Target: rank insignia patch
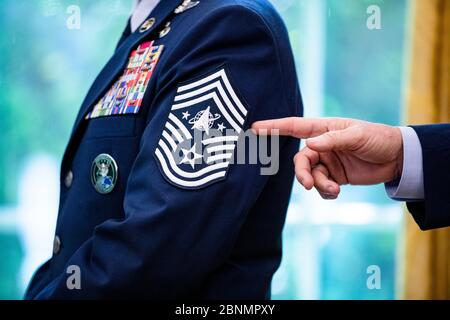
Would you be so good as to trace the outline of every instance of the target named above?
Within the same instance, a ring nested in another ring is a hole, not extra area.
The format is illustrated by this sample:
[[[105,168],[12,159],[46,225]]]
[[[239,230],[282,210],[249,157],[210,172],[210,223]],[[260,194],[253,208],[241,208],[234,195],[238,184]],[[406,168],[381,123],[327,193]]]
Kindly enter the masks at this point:
[[[179,187],[187,189],[198,189],[224,179],[232,160],[235,149],[247,115],[247,110],[239,99],[228,78],[224,68],[201,79],[178,87],[176,96],[154,155],[164,177],[171,183]]]
[[[90,119],[99,117],[115,115],[132,114],[138,113],[141,106],[143,97],[147,88],[149,82],[163,49],[163,46],[153,46],[153,42],[147,42],[140,45],[136,50],[131,53],[127,66],[123,74],[99,102],[95,105],[93,109],[85,118]]]

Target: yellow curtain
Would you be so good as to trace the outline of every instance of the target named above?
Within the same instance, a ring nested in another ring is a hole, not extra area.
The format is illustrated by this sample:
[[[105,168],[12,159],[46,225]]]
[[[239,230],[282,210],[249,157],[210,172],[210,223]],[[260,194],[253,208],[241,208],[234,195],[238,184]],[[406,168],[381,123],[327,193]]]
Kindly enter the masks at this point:
[[[413,13],[411,47],[410,71],[408,86],[406,94],[407,104],[407,123],[412,124],[420,124],[446,122],[450,122],[450,0],[411,0],[411,8]],[[406,227],[405,273],[403,298],[408,299],[450,299],[450,228],[432,231],[421,232],[409,216]]]

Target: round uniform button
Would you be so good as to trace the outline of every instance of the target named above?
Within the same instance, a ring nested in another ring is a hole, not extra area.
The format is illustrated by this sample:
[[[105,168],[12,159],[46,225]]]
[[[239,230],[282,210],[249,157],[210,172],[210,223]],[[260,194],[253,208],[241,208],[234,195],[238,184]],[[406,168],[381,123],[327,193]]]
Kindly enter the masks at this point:
[[[58,254],[60,252],[61,246],[61,241],[58,235],[56,235],[54,239],[53,247],[53,251],[54,255]]]
[[[72,184],[73,180],[73,173],[74,172],[70,171],[66,174],[64,181],[64,185],[65,183],[66,188],[70,188]]]

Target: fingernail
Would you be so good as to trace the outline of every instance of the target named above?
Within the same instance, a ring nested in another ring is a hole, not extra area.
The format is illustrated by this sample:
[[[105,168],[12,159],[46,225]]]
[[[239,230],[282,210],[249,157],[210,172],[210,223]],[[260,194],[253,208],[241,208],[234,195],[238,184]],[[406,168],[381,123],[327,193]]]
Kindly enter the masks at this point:
[[[334,194],[330,194],[326,193],[322,195],[324,196],[323,197],[327,200],[333,200],[337,198],[338,197]]]
[[[331,186],[331,185],[327,187],[327,192],[328,190],[329,194],[335,194],[335,190],[334,186]]]

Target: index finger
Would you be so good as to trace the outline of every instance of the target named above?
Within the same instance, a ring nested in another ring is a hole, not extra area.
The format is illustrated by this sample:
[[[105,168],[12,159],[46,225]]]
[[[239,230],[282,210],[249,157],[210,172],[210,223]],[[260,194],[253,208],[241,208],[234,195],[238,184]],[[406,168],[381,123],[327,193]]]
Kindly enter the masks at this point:
[[[318,136],[329,131],[328,126],[328,119],[311,119],[296,117],[288,117],[290,118],[275,119],[255,122],[252,126],[253,131],[257,134],[264,135],[276,134],[284,136],[292,136],[298,138],[309,138]]]

